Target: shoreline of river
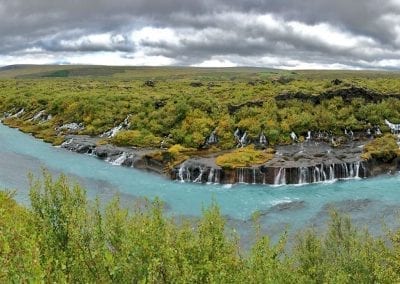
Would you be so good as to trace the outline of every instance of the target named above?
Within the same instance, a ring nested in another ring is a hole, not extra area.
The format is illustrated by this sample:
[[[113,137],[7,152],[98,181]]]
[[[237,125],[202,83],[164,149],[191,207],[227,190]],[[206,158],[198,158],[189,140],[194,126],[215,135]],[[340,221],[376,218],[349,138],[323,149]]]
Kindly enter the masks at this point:
[[[153,153],[161,149],[148,149],[132,147],[120,147],[110,144],[101,144],[102,138],[83,135],[67,135],[65,141],[59,146],[70,151],[93,156],[115,165],[129,167],[150,171],[173,180],[206,184],[216,183],[221,184],[235,184],[240,183],[255,184],[280,185],[293,184],[297,185],[340,180],[366,178],[388,173],[394,173],[400,169],[400,159],[397,158],[389,162],[384,162],[372,159],[366,161],[361,158],[363,146],[368,142],[365,138],[354,141],[347,141],[338,147],[334,147],[323,141],[309,141],[285,145],[276,146],[274,157],[269,161],[261,165],[256,165],[248,167],[232,168],[222,168],[215,163],[216,153],[212,153],[190,157],[179,164],[172,167],[162,160],[155,159]]]
[[[162,161],[156,160],[151,154],[155,149],[145,149],[130,147],[120,147],[109,144],[103,145],[97,145],[100,138],[78,135],[69,135],[61,147],[78,153],[89,154],[112,164],[120,166],[132,167],[157,173],[173,180],[206,184],[216,183],[221,184],[235,184],[239,183],[277,185],[294,184],[305,184],[372,177],[388,173],[394,173],[400,169],[400,159],[397,158],[390,162],[385,163],[372,159],[365,161],[361,158],[362,148],[366,141],[351,141],[339,147],[331,147],[328,143],[311,141],[289,145],[277,146],[273,159],[261,165],[230,169],[222,168],[215,163],[215,153],[202,156],[191,157],[171,169]]]

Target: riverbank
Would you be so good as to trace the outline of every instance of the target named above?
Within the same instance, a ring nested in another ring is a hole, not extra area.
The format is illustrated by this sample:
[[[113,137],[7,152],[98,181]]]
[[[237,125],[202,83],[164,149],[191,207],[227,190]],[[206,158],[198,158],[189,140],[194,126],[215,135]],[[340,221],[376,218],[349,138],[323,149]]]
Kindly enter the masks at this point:
[[[398,171],[400,166],[399,157],[385,162],[374,159],[365,160],[362,158],[363,146],[371,140],[363,139],[347,142],[337,147],[333,147],[325,142],[311,141],[289,145],[276,146],[273,158],[264,164],[237,168],[224,168],[217,165],[216,158],[219,153],[204,153],[200,156],[191,156],[170,169],[166,161],[154,158],[153,153],[161,150],[157,149],[144,149],[129,147],[119,147],[109,144],[99,145],[100,138],[77,135],[69,135],[61,147],[74,152],[91,155],[115,165],[130,167],[151,171],[182,182],[209,183],[232,184],[239,183],[276,185],[293,184],[303,184],[323,182],[332,182],[336,180],[366,178],[388,173],[394,173]]]
[[[255,212],[261,212],[261,229],[275,240],[284,232],[296,230],[311,226],[320,228],[322,219],[326,219],[330,207],[340,208],[341,213],[349,214],[359,226],[368,226],[370,231],[379,234],[383,219],[388,226],[395,223],[399,200],[398,189],[399,175],[383,175],[379,177],[341,182],[318,183],[296,187],[289,185],[278,186],[238,184],[234,185],[212,184],[205,186],[201,184],[175,181],[171,181],[163,176],[130,167],[116,166],[89,155],[80,154],[57,147],[53,147],[49,144],[19,131],[0,124],[0,184],[0,188],[17,189],[16,198],[20,204],[28,204],[29,196],[28,192],[29,186],[27,174],[30,173],[37,177],[41,175],[43,167],[47,169],[55,176],[63,172],[73,180],[85,185],[89,198],[108,202],[117,193],[124,203],[132,205],[136,199],[147,198],[151,200],[155,198],[163,200],[168,206],[168,214],[175,216],[187,216],[195,218],[201,215],[203,209],[215,200],[221,207],[221,211],[242,235],[252,230],[249,221]]]
[[[100,67],[95,69],[82,66],[77,69],[72,66],[70,72],[60,72],[55,66],[49,74],[37,67],[17,69],[17,73],[26,72],[30,73],[3,77],[0,95],[0,116],[4,116],[4,123],[45,141],[72,151],[92,155],[113,164],[148,170],[175,180],[199,183],[219,183],[224,184],[247,183],[280,185],[328,182],[340,179],[361,178],[397,171],[399,162],[394,158],[381,160],[375,157],[363,156],[363,145],[371,141],[370,137],[377,137],[394,130],[398,126],[400,114],[399,74],[383,72],[313,72],[239,68],[227,69],[177,68],[116,68]],[[98,71],[104,72],[110,76],[98,76]],[[57,74],[67,75],[60,78]]]

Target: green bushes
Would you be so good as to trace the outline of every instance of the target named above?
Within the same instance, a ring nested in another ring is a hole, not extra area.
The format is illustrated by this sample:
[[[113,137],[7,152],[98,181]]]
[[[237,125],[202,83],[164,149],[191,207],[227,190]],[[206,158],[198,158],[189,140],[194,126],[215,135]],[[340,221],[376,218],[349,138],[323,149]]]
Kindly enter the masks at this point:
[[[122,131],[117,133],[115,137],[112,138],[112,143],[118,146],[131,146],[148,147],[148,146],[152,147],[156,147],[160,145],[161,139],[146,131],[130,130],[126,131]]]
[[[237,149],[231,152],[227,153],[221,155],[216,158],[216,164],[224,168],[231,168],[250,167],[255,165],[259,165],[265,163],[271,159],[272,159],[274,155],[274,151],[272,149],[262,150],[257,150],[252,146],[248,146],[246,147]]]
[[[377,138],[373,140],[364,146],[363,151],[362,157],[364,160],[375,159],[384,162],[389,162],[396,158],[396,157],[400,156],[400,152],[395,135],[387,134],[382,137]]]
[[[161,202],[157,200],[129,210],[122,208],[117,197],[105,207],[100,207],[99,202],[88,202],[84,189],[77,185],[71,185],[63,175],[55,181],[45,172],[44,180],[31,180],[31,208],[24,208],[14,202],[10,193],[0,191],[0,282],[107,283],[317,283],[394,283],[400,281],[399,259],[400,251],[399,232],[390,232],[386,239],[373,238],[365,231],[360,231],[353,227],[349,219],[333,212],[326,232],[320,235],[311,229],[298,234],[291,249],[286,248],[286,235],[273,245],[267,236],[260,236],[260,230],[256,230],[256,240],[250,251],[244,252],[240,249],[238,236],[230,231],[215,204],[206,209],[198,221],[181,220],[177,223],[174,219],[164,216]]]
[[[292,75],[282,70],[276,74],[260,70],[256,71],[240,70],[208,70],[205,77],[204,70],[190,69],[187,74],[177,69],[154,68],[150,70],[131,70],[113,77],[95,77],[99,74],[97,68],[93,78],[79,77],[80,72],[70,70],[71,74],[65,78],[42,78],[43,72],[36,77],[16,79],[0,79],[0,112],[10,112],[14,114],[22,108],[26,109],[21,119],[27,121],[43,109],[54,118],[46,124],[47,128],[53,130],[58,126],[71,122],[82,123],[86,127],[79,134],[98,135],[118,125],[130,114],[130,130],[137,132],[132,139],[121,139],[128,145],[147,147],[157,146],[154,141],[160,141],[168,137],[170,144],[181,144],[186,147],[200,148],[212,131],[217,130],[220,149],[231,149],[235,146],[233,133],[237,127],[248,133],[249,137],[256,138],[263,130],[271,144],[286,143],[290,132],[295,131],[299,136],[304,135],[309,131],[331,131],[337,134],[343,134],[344,128],[363,131],[375,124],[381,125],[383,130],[387,131],[383,124],[384,117],[395,122],[400,119],[400,100],[396,98],[385,98],[385,94],[397,92],[400,87],[398,77],[395,73],[301,72]],[[382,93],[383,101],[374,103],[358,98],[349,103],[338,97],[323,101],[319,104],[297,100],[275,101],[274,97],[284,92],[303,92],[317,96],[323,92],[353,85],[365,87]],[[154,78],[154,74],[162,74],[154,88],[143,87],[143,81]],[[329,82],[340,77],[344,84],[335,87]],[[195,89],[189,85],[194,81],[202,82],[205,86]],[[47,137],[52,132],[48,131],[41,135],[48,141],[57,140]],[[228,106],[244,105],[233,111]],[[291,78],[281,82],[274,77]],[[255,105],[246,105],[247,102],[261,102]],[[85,68],[79,71],[95,72]],[[53,71],[61,73],[67,69]],[[36,125],[42,122],[37,121],[32,123]],[[258,83],[248,85],[249,81]]]

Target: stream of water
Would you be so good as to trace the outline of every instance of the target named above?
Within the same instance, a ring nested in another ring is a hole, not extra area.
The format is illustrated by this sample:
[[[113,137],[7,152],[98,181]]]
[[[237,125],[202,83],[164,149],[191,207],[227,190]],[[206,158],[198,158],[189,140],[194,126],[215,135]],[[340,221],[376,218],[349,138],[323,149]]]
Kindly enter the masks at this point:
[[[286,228],[297,229],[310,225],[320,226],[327,218],[331,206],[351,215],[355,223],[368,226],[372,231],[380,230],[380,225],[384,222],[391,226],[397,223],[397,212],[400,208],[400,175],[387,175],[376,178],[297,186],[290,185],[276,186],[238,184],[238,185],[201,184],[185,183],[169,180],[163,177],[131,168],[127,168],[110,164],[90,156],[78,154],[54,147],[19,131],[0,124],[0,188],[17,189],[16,196],[18,202],[28,205],[28,172],[40,177],[42,167],[54,173],[64,173],[85,186],[90,198],[97,196],[102,200],[108,201],[118,191],[126,204],[139,197],[153,198],[158,197],[167,203],[168,212],[173,215],[199,216],[205,206],[216,200],[222,212],[233,223],[247,224],[250,217],[257,210],[261,212],[264,229],[273,235],[279,233]]]

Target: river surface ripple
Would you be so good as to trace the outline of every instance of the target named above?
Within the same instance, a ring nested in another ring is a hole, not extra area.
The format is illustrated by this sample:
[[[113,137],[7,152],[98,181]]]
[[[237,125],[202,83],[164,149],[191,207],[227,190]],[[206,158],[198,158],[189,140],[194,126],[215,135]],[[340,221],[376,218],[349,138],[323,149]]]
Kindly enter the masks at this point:
[[[98,197],[104,201],[110,200],[118,191],[126,206],[139,198],[146,197],[151,199],[158,197],[167,203],[168,215],[198,217],[204,208],[214,200],[218,203],[223,214],[227,216],[228,223],[239,228],[246,235],[251,226],[250,218],[255,211],[260,211],[262,230],[273,236],[278,236],[284,229],[295,230],[310,226],[322,227],[329,215],[329,209],[333,207],[351,216],[357,225],[367,226],[371,232],[379,233],[383,223],[393,228],[398,223],[398,211],[400,207],[400,175],[386,175],[375,178],[354,180],[298,186],[285,186],[247,185],[191,184],[172,181],[160,176],[130,168],[112,165],[93,157],[66,151],[52,146],[23,133],[0,124],[0,188],[17,189],[16,196],[17,201],[28,205],[28,172],[40,177],[43,167],[55,174],[64,173],[85,186],[90,198]]]

